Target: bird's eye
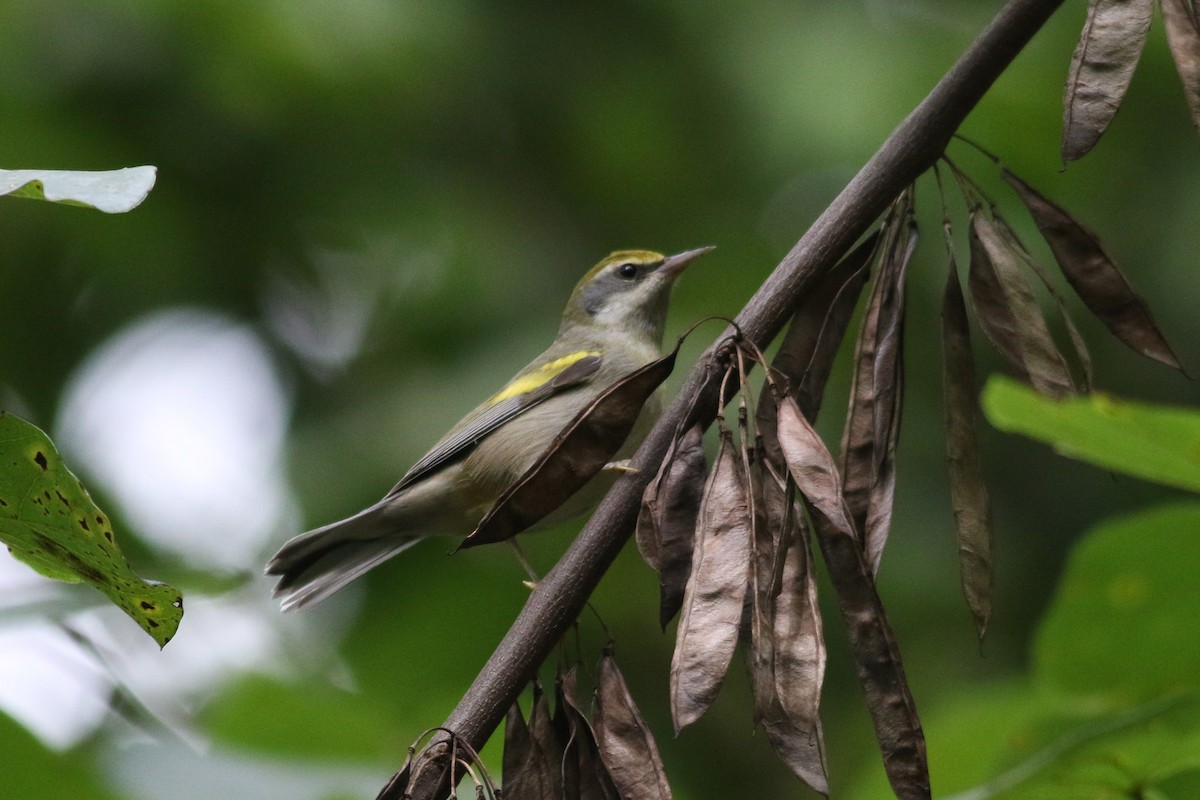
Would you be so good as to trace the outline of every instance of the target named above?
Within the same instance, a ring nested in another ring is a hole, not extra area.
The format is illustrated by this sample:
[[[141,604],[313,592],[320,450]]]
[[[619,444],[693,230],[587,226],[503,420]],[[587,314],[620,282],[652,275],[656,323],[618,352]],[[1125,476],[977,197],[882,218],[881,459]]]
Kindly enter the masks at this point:
[[[637,266],[631,263],[627,263],[620,266],[616,273],[622,278],[627,279],[632,279],[637,276],[638,271]]]

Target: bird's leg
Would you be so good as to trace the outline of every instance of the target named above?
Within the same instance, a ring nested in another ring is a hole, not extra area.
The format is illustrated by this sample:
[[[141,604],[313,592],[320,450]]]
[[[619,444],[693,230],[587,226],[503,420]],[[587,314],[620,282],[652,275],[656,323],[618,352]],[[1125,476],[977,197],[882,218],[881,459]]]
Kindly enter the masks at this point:
[[[522,547],[515,537],[507,540],[511,547],[519,563],[524,569],[529,577],[529,581],[523,581],[524,585],[531,590],[535,587],[540,579],[536,572],[529,561]]]
[[[602,469],[605,471],[611,471],[626,474],[639,474],[641,469],[631,466],[631,459],[623,459],[607,463]]]

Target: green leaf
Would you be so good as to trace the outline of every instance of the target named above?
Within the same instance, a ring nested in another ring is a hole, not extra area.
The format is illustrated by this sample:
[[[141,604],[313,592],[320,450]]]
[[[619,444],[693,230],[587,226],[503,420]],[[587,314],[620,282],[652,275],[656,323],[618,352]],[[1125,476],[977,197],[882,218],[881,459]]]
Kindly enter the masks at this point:
[[[114,170],[97,171],[41,170],[0,170],[0,195],[42,200],[94,208],[107,213],[123,213],[131,210],[140,204],[154,185],[156,177],[156,166],[138,166]]]
[[[1085,696],[1102,706],[1138,702],[1161,694],[1200,689],[1200,593],[1196,589],[1196,573],[1200,558],[1200,504],[1190,503],[1160,507],[1107,522],[1094,529],[1073,551],[1055,601],[1035,638],[1035,668],[1039,679],[1063,693]]]
[[[1130,798],[1166,798],[1183,796],[1166,794],[1159,786],[1168,780],[1194,772],[1200,759],[1200,696],[1190,695],[1150,703],[1119,714],[1103,717],[1067,732],[1030,758],[980,790],[948,799],[995,800],[1126,800]]]
[[[71,798],[75,800],[116,800],[116,795],[101,787],[106,783],[98,776],[86,750],[80,749],[65,753],[57,753],[42,745],[29,731],[5,714],[0,713],[0,750],[3,754],[3,796],[11,798]]]
[[[105,594],[163,647],[174,636],[183,615],[181,593],[169,585],[142,580],[130,568],[119,549],[108,518],[91,499],[86,490],[64,464],[53,444],[40,429],[9,413],[0,411],[0,539],[14,556],[48,577],[71,582],[86,581]]]
[[[1011,380],[995,376],[988,381],[981,398],[981,404],[990,422],[1000,430],[1023,434],[1049,444],[1062,454],[1143,479],[1200,493],[1200,412],[1184,408],[1151,405],[1121,400],[1099,393],[1088,396],[1057,400],[1048,399]]]

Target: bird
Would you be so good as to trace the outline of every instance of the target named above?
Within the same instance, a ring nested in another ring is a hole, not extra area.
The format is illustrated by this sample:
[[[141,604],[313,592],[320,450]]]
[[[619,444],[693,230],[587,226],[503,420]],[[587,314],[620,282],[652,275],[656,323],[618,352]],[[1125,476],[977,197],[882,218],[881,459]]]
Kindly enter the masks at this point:
[[[714,248],[705,246],[668,256],[648,250],[622,250],[611,253],[588,271],[571,292],[554,342],[495,393],[467,414],[419,459],[381,500],[349,517],[304,533],[288,540],[268,562],[265,573],[278,578],[274,591],[284,611],[310,609],[373,568],[429,536],[467,536],[490,508],[536,461],[574,417],[611,384],[660,357],[671,289],[684,269]],[[661,400],[656,392],[645,404],[630,435],[610,465],[536,527],[546,526],[586,512],[597,503],[616,477],[621,459],[633,453],[661,411]]]

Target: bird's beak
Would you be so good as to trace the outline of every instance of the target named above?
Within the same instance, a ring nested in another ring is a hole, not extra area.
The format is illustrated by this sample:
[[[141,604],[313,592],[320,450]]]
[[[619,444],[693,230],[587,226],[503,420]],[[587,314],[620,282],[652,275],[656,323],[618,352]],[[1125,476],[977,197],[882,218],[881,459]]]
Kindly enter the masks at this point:
[[[659,269],[658,273],[670,278],[676,278],[687,266],[700,257],[713,250],[716,246],[709,246],[686,251],[667,257]]]

